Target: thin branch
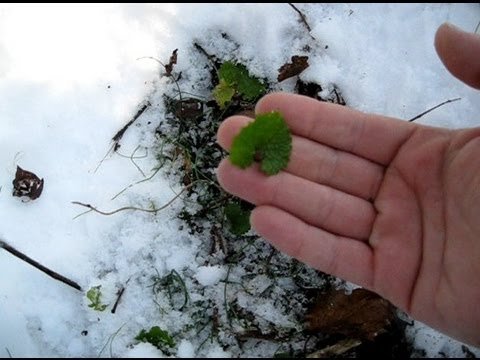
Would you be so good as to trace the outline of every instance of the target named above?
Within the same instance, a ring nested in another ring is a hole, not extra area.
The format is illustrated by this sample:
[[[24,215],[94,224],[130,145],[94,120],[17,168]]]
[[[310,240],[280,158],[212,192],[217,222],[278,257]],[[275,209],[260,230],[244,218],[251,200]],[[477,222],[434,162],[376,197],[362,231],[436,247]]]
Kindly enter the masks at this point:
[[[120,146],[119,142],[128,128],[138,119],[149,106],[151,106],[150,102],[145,103],[142,107],[126,125],[116,133],[112,139],[113,143],[108,150],[100,162],[99,162],[94,170],[94,173],[96,173],[98,169],[112,151],[116,153]]]
[[[474,33],[477,33],[478,29],[479,31],[480,25],[480,20],[476,27]]]
[[[8,348],[6,346],[5,349],[9,357],[9,358],[13,358],[13,357]]]
[[[148,102],[142,106],[128,123],[117,132],[112,139],[114,143],[114,151],[117,151],[119,147],[120,147],[119,142],[128,128],[140,117],[149,106],[151,106],[150,102]]]
[[[462,99],[460,98],[456,98],[454,99],[450,99],[439,104],[429,109],[414,117],[409,120],[408,121],[408,122],[412,122],[423,116],[432,111],[448,103],[454,102]]]
[[[111,153],[115,146],[115,144],[112,144],[104,156],[97,165],[93,172],[94,173],[96,173],[98,169],[103,163],[109,154]]]
[[[164,205],[158,208],[151,209],[147,209],[130,206],[123,207],[109,212],[99,210],[95,207],[89,204],[85,204],[77,201],[73,201],[72,204],[80,205],[98,213],[107,216],[115,214],[122,211],[129,210],[141,211],[151,213],[156,213],[164,209],[170,205],[184,192],[191,187],[195,183],[192,183],[182,189],[183,190],[179,193]],[[74,219],[78,218],[81,215],[85,214],[85,212],[76,216]]]
[[[212,63],[213,67],[216,68],[215,64],[216,62],[216,58],[215,56],[210,54],[199,44],[195,42],[194,45],[195,48],[206,56],[208,60]]]
[[[119,290],[117,294],[117,298],[111,311],[111,312],[113,315],[116,311],[118,305],[123,294],[130,279],[130,278],[126,281],[125,286],[122,286],[120,290]]]
[[[82,291],[81,287],[75,282],[51,270],[37,262],[8,244],[4,241],[0,239],[0,248],[2,248],[16,257],[24,261],[45,273],[56,280],[60,281],[76,289],[77,290]]]
[[[125,290],[125,287],[122,287],[118,293],[118,295],[113,307],[111,311],[111,313],[115,313],[116,311],[116,309],[123,294]]]
[[[305,26],[307,29],[310,36],[313,40],[316,40],[311,33],[311,28],[307,21],[305,16],[296,6],[291,3],[288,3],[288,5],[289,5],[299,14],[300,20]]]

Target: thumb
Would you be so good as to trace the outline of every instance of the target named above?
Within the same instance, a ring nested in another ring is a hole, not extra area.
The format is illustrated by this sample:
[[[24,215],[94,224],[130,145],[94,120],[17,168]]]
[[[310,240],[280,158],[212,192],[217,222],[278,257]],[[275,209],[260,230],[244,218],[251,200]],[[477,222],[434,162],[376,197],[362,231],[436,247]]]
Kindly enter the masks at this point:
[[[447,69],[456,77],[468,85],[480,90],[480,35],[475,34],[462,31],[457,27],[449,23],[445,23],[438,28],[435,37],[435,48],[441,60]]]

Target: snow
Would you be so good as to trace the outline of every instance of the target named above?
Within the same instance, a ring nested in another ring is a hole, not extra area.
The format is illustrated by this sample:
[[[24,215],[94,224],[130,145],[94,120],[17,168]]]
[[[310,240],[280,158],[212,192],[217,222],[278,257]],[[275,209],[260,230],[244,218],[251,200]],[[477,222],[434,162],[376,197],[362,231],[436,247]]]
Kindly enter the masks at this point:
[[[195,357],[195,351],[194,347],[191,342],[190,342],[186,340],[182,340],[182,341],[179,345],[177,355],[177,357],[182,358],[191,358]]]
[[[225,278],[226,273],[225,269],[224,269],[219,266],[200,266],[197,273],[195,277],[199,282],[201,284],[205,286],[211,286],[217,284],[221,279]]]
[[[167,357],[163,355],[163,353],[154,346],[149,343],[138,343],[140,344],[136,344],[133,348],[128,350],[124,355],[125,358],[162,358]],[[183,357],[181,356],[179,355],[179,357]]]
[[[192,41],[201,39],[205,48],[226,59],[234,56],[247,64],[252,73],[274,80],[278,68],[295,54],[301,54],[307,37],[293,10],[285,4],[121,4],[45,5],[0,5],[0,198],[1,238],[46,266],[78,282],[84,290],[101,284],[102,302],[110,306],[106,312],[92,311],[84,295],[54,280],[4,251],[0,251],[0,356],[27,357],[88,357],[93,356],[162,357],[160,350],[148,344],[132,342],[139,331],[155,325],[177,334],[191,320],[179,311],[183,299],[152,295],[154,280],[175,272],[192,275],[185,282],[192,301],[222,299],[227,268],[223,265],[205,264],[199,252],[202,240],[190,234],[176,215],[182,203],[179,199],[155,215],[143,212],[124,211],[111,216],[90,213],[74,218],[86,209],[70,203],[77,200],[110,211],[123,206],[161,207],[182,190],[167,172],[161,171],[149,181],[133,186],[112,200],[125,187],[143,178],[129,156],[139,156],[134,160],[147,177],[153,174],[156,163],[151,147],[162,107],[159,97],[166,85],[159,77],[158,62],[143,57],[168,59],[173,49],[179,48],[177,69],[189,83],[201,89],[206,77],[195,66],[201,57],[191,50]],[[309,61],[311,65],[302,75],[303,79],[339,86],[349,106],[362,110],[408,119],[445,100],[458,97],[463,99],[442,107],[419,119],[418,123],[453,128],[475,126],[480,108],[478,93],[450,75],[437,57],[433,45],[434,32],[441,23],[448,21],[473,32],[480,18],[480,7],[476,4],[298,4],[307,15],[316,41]],[[426,356],[462,356],[460,343],[417,322],[411,333],[416,345],[426,350]],[[25,202],[11,196],[11,185],[17,164],[45,179],[43,195],[35,201]],[[256,356],[254,352],[225,351],[218,343],[209,341],[197,352],[201,340],[193,336],[179,341],[176,357],[209,357]],[[111,138],[141,107],[148,96],[158,101],[125,134],[120,152],[127,157],[109,156],[99,165],[111,146]],[[254,303],[251,298],[238,298],[260,317],[292,327],[291,319],[271,303]],[[259,278],[248,283],[253,293],[261,293],[270,286],[269,279]],[[122,285],[126,289],[114,315],[110,310]],[[243,269],[232,269],[229,280],[233,282],[245,275]],[[207,288],[204,293],[195,288],[192,278]],[[288,80],[281,84],[284,90],[291,90],[294,84]],[[228,31],[232,42],[219,37],[220,31]],[[479,356],[480,350],[469,347]]]

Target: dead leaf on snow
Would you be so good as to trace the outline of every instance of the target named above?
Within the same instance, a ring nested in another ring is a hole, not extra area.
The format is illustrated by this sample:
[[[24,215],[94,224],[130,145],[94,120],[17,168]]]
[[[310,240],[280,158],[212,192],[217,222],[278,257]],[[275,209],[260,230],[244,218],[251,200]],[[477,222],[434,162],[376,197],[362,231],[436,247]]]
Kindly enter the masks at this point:
[[[15,178],[12,183],[13,183],[13,196],[21,197],[25,196],[30,198],[32,200],[37,199],[41,195],[43,188],[44,180],[39,178],[38,176],[31,172],[24,170],[18,166],[17,167]]]
[[[169,76],[172,74],[173,69],[173,65],[177,63],[177,53],[178,49],[175,49],[172,53],[172,54],[169,60],[169,63],[165,65],[165,67],[166,75]]]
[[[277,79],[280,82],[288,78],[298,75],[303,71],[309,66],[308,61],[308,56],[301,56],[295,55],[291,57],[291,63],[286,63],[280,67],[279,72]]]

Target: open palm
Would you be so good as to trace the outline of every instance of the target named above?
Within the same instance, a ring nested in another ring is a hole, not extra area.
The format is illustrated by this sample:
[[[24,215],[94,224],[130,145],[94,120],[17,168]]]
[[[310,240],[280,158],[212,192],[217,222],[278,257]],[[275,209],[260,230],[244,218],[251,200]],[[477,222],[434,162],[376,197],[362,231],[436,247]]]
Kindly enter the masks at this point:
[[[255,167],[244,170],[234,167],[226,158],[219,166],[218,177],[221,184],[227,191],[257,205],[250,220],[255,230],[280,250],[314,267],[375,291],[416,318],[452,336],[475,345],[480,345],[480,314],[476,308],[480,302],[480,153],[480,129],[449,130],[423,126],[381,116],[366,114],[341,106],[324,103],[302,96],[278,93],[267,96],[257,104],[256,113],[278,110],[283,114],[293,134],[293,151],[288,167],[276,176],[267,177]],[[233,138],[251,118],[236,116],[226,120],[219,129],[218,141],[225,149],[229,148]],[[452,36],[451,29],[445,27],[443,37],[437,40],[437,50],[451,72],[472,86],[479,87],[478,73],[458,73],[459,63],[449,63],[449,54],[442,50],[442,39]],[[477,47],[480,55],[480,39]]]

